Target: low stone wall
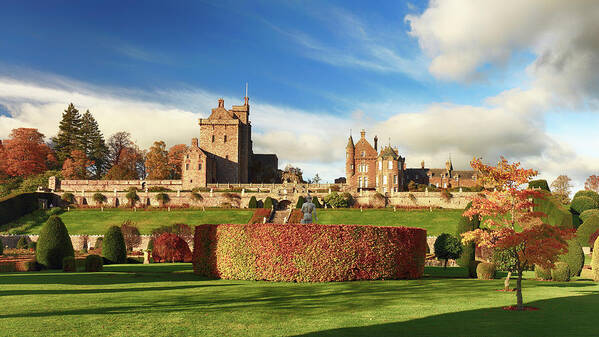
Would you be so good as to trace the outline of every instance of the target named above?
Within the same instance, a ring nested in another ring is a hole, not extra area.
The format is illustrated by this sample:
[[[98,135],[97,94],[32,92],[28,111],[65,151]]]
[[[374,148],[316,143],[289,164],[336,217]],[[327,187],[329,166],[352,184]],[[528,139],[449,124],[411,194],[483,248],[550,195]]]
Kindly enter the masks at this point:
[[[62,180],[58,182],[59,186],[55,186],[55,189],[67,192],[94,191],[126,191],[131,188],[134,187],[140,190],[144,190],[147,188],[157,187],[166,188],[176,191],[177,190],[181,190],[182,186],[182,180],[143,180],[145,181],[137,180]]]
[[[70,235],[71,241],[75,250],[83,250],[84,242],[87,236],[88,248],[93,248],[99,238],[103,237],[103,235]],[[26,237],[30,241],[37,242],[39,235],[0,235],[0,240],[4,248],[16,248],[17,244],[21,237]],[[151,238],[151,235],[141,235],[141,242],[138,246],[134,247],[134,250],[142,250],[146,249]],[[190,243],[190,249],[193,249],[193,243]]]
[[[462,209],[479,193],[475,192],[452,192],[449,199],[444,198],[441,192],[393,192],[388,197],[388,205],[400,207],[438,207],[452,209]],[[373,193],[367,195],[363,193],[362,195],[358,194],[355,198],[357,202],[367,204],[372,201]]]

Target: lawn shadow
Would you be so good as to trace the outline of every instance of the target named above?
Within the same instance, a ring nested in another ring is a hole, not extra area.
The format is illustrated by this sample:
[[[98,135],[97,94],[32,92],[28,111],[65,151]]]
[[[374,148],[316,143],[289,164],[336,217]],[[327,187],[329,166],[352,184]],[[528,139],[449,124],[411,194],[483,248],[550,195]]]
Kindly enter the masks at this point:
[[[524,304],[541,310],[520,312],[504,310],[500,307],[488,308],[449,313],[400,322],[325,330],[302,334],[297,336],[323,337],[328,336],[567,336],[586,335],[596,328],[594,320],[590,319],[589,311],[599,306],[599,292],[592,292],[588,295],[564,297],[530,302]],[[568,321],[563,321],[566,316]]]
[[[220,287],[233,286],[236,284],[203,284],[199,285],[190,285],[172,286],[150,287],[124,288],[87,289],[72,289],[66,290],[62,289],[42,290],[37,289],[31,290],[0,290],[0,296],[10,296],[33,295],[51,295],[55,294],[62,295],[89,294],[117,293],[128,292],[136,292],[165,291],[187,289],[193,289],[209,287]]]

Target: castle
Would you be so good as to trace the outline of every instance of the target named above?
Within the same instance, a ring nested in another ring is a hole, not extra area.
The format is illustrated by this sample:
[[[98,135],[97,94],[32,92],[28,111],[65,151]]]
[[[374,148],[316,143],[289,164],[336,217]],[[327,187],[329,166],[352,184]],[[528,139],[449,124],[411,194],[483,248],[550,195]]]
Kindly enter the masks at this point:
[[[215,183],[246,183],[277,182],[278,157],[274,154],[254,154],[252,147],[249,98],[245,95],[244,104],[239,106],[232,106],[231,110],[226,109],[222,98],[218,100],[218,107],[213,109],[210,116],[206,119],[199,119],[200,131],[200,139],[193,138],[191,146],[184,155],[182,163],[182,186],[184,190],[190,190],[195,187],[204,187],[208,184]]]
[[[363,190],[375,190],[384,194],[403,191],[407,190],[410,183],[430,186],[433,185],[439,188],[464,187],[473,187],[477,185],[477,176],[475,171],[469,170],[454,170],[451,160],[447,160],[445,169],[426,168],[423,161],[420,168],[406,168],[405,158],[399,155],[398,148],[394,148],[388,145],[378,150],[378,136],[374,137],[374,147],[365,138],[366,132],[362,129],[360,139],[355,144],[350,134],[346,148],[346,183],[352,191]]]

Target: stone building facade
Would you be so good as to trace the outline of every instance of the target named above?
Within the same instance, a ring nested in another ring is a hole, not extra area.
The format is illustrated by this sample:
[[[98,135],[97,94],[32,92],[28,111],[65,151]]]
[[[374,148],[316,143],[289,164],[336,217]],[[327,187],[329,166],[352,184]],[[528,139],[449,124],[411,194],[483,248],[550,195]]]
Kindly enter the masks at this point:
[[[366,132],[362,129],[360,139],[354,144],[351,134],[346,147],[346,182],[351,191],[368,190],[374,190],[384,194],[406,191],[411,181],[417,184],[434,185],[440,188],[463,187],[472,187],[477,185],[476,172],[471,170],[454,170],[450,159],[446,164],[446,168],[442,169],[425,168],[423,162],[420,168],[406,168],[405,157],[400,156],[397,148],[390,145],[378,149],[378,136],[374,137],[373,147],[365,137]]]

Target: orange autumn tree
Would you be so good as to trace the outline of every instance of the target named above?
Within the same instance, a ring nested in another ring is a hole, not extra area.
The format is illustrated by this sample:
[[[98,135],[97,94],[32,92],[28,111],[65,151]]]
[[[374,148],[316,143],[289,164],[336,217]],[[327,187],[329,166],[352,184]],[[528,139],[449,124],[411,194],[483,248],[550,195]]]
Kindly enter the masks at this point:
[[[65,159],[62,168],[62,174],[64,179],[86,179],[89,177],[89,173],[88,168],[94,163],[88,159],[83,151],[79,150],[72,150],[70,158]]]
[[[53,166],[56,162],[53,152],[48,145],[44,143],[44,135],[34,128],[18,128],[12,130],[8,139],[4,141],[0,161],[2,167],[2,171],[11,176],[20,176],[25,177],[44,172],[51,166]]]
[[[503,156],[496,166],[484,165],[480,159],[471,160],[471,167],[479,173],[480,178],[486,186],[495,186],[495,191],[484,191],[472,199],[472,206],[462,214],[470,218],[477,216],[484,220],[485,228],[473,230],[462,234],[462,241],[466,243],[475,241],[479,246],[492,249],[507,254],[513,259],[512,272],[517,273],[516,295],[517,299],[517,310],[523,310],[522,285],[522,274],[525,269],[536,264],[545,268],[552,268],[558,256],[567,252],[567,241],[574,236],[573,230],[560,228],[544,223],[541,219],[545,214],[533,211],[534,199],[543,198],[543,192],[539,190],[528,189],[528,182],[539,173],[535,170],[521,168],[519,162],[509,163]]]

